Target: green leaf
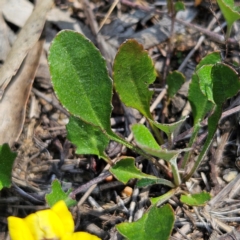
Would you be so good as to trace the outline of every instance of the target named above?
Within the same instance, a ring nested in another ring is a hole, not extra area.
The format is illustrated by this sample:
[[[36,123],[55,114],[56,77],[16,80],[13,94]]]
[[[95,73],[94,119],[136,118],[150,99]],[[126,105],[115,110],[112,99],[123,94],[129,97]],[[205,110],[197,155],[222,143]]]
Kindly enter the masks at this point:
[[[62,105],[73,115],[80,118],[85,122],[98,127],[110,138],[130,148],[134,148],[132,145],[112,132],[110,125],[110,117],[112,108],[111,104],[112,92],[112,81],[108,75],[106,67],[106,63],[99,51],[86,37],[76,32],[69,30],[64,30],[57,34],[57,35],[52,42],[49,52],[48,60],[50,72],[54,90]]]
[[[191,83],[189,87],[188,98],[191,105],[192,110],[194,119],[194,125],[195,125],[205,117],[206,113],[210,111],[213,107],[214,106],[212,102],[208,101],[208,99],[203,93],[200,89],[200,87],[198,77],[195,73],[192,77],[192,79]]]
[[[114,84],[115,88],[118,93],[121,100],[125,105],[136,109],[146,117],[153,119],[150,112],[150,102],[153,92],[148,90],[148,86],[155,81],[157,74],[154,68],[153,61],[148,55],[147,51],[144,50],[142,45],[135,40],[131,38],[121,45],[115,58],[113,66],[113,74]]]
[[[67,129],[67,137],[71,142],[77,146],[76,153],[79,154],[93,154],[98,156],[101,158],[105,159],[107,158],[105,152],[104,152],[108,144],[109,140],[105,134],[101,131],[99,127],[96,127],[84,122],[80,118],[72,116],[69,118],[69,122],[66,127]]]
[[[4,143],[6,144],[0,145],[0,190],[5,187],[10,187],[11,185],[11,174],[14,161],[17,155],[17,153],[16,152],[12,152],[8,144]]]
[[[232,68],[225,64],[221,63],[216,63],[212,68],[211,75],[213,87],[212,92],[213,90],[213,98],[216,105],[213,113],[208,119],[208,135],[203,147],[194,165],[194,166],[184,179],[188,180],[196,170],[207,152],[212,142],[213,138],[218,126],[218,122],[221,116],[222,110],[222,104],[229,98],[233,97],[240,89],[240,84],[237,73]]]
[[[138,145],[145,146],[153,149],[160,150],[161,148],[156,141],[151,133],[148,128],[141,124],[133,124],[131,130],[132,128],[133,135],[137,144]]]
[[[182,118],[178,121],[170,124],[165,124],[159,123],[155,121],[149,120],[153,124],[158,128],[167,134],[168,138],[173,134],[175,130],[179,128],[182,124],[188,117],[189,116],[186,116]]]
[[[77,204],[77,202],[68,196],[70,195],[71,189],[69,189],[66,193],[62,190],[60,182],[58,180],[54,180],[52,183],[51,188],[52,186],[52,192],[46,195],[45,197],[48,204],[51,207],[57,202],[61,200],[64,200],[65,204],[66,202],[67,207],[73,206]]]
[[[185,77],[181,72],[177,71],[174,71],[169,73],[166,79],[166,82],[168,86],[167,91],[169,97],[172,98],[177,92],[181,87],[185,81]]]
[[[211,199],[211,195],[208,193],[204,191],[203,192],[195,194],[181,195],[180,200],[181,202],[191,206],[203,206]]]
[[[156,177],[151,175],[149,175],[142,173],[139,169],[135,167],[134,158],[126,157],[127,158],[123,158],[119,161],[109,170],[117,179],[125,184],[131,179],[134,178],[141,179],[143,178],[156,179]]]
[[[174,180],[175,185],[178,186],[181,182],[180,178],[176,161],[178,156],[180,152],[184,151],[188,151],[191,149],[184,149],[168,151],[167,149],[162,149],[157,143],[150,132],[144,125],[140,124],[133,124],[132,129],[133,135],[137,145],[145,152],[148,154],[161,158],[167,161],[171,164]]]
[[[234,69],[229,66],[225,64],[221,63],[222,64],[215,64],[212,68],[211,74],[213,85],[213,96],[214,100],[217,105],[222,105],[227,99],[232,97],[237,94],[237,93],[240,89],[240,83],[238,77],[238,75]]]
[[[210,53],[203,58],[202,59],[199,63],[196,68],[196,71],[202,67],[202,66],[207,65],[213,64],[220,63],[222,62],[222,58],[221,57],[220,52],[216,51],[211,53]]]
[[[140,188],[140,187],[144,187],[157,184],[165,185],[170,187],[173,188],[176,186],[171,182],[165,179],[159,179],[161,178],[156,179],[142,178],[144,179],[140,179],[137,183],[136,185]]]
[[[167,201],[172,197],[175,195],[176,195],[177,189],[178,188],[176,188],[169,190],[169,191],[164,194],[163,194],[160,196],[152,198],[150,198],[151,203],[154,205],[159,206],[166,202]]]
[[[167,204],[160,208],[154,207],[156,206],[151,207],[149,211],[143,215],[143,217],[137,221],[132,223],[122,223],[117,225],[116,227],[117,229],[126,239],[131,240],[142,240],[151,239],[151,240],[155,239],[168,240],[172,231],[174,222],[174,212],[170,205],[168,204]]]
[[[234,22],[240,19],[240,15],[238,11],[235,11],[239,9],[238,8],[234,6],[234,0],[217,0],[217,2],[225,19],[227,23],[228,30],[227,31],[227,37],[229,37],[232,26]]]
[[[162,159],[169,162],[172,158],[180,153],[185,151],[189,151],[191,149],[185,148],[187,149],[172,150],[162,149],[158,150],[146,147],[139,144],[137,144],[143,151],[149,154]]]
[[[54,90],[61,103],[71,113],[86,122],[104,129],[108,132],[111,132],[110,123],[110,116],[112,108],[111,104],[112,92],[112,82],[108,75],[106,67],[106,63],[99,51],[87,38],[79,33],[69,30],[64,30],[57,34],[57,35],[52,42],[49,52],[48,60],[50,72]]]
[[[210,101],[214,103],[212,89],[213,86],[212,81],[211,74],[212,66],[214,65],[204,65],[204,66],[200,68],[197,72],[197,75],[199,79],[199,82],[200,88],[202,92],[207,98]]]
[[[185,10],[185,6],[183,2],[181,1],[179,1],[175,3],[174,7],[176,12],[180,11],[184,11]]]

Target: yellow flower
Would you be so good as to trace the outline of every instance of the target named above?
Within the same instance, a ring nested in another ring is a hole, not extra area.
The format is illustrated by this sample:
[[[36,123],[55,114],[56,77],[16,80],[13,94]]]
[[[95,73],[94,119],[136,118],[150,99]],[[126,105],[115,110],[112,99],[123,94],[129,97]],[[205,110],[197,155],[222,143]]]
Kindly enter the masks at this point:
[[[29,215],[24,219],[12,216],[8,218],[8,223],[9,233],[12,240],[43,240],[47,239],[52,240],[101,240],[99,238],[86,232],[78,232],[74,233],[74,222],[71,214],[66,205],[64,201],[59,201],[51,209],[43,210],[39,211],[35,213]]]

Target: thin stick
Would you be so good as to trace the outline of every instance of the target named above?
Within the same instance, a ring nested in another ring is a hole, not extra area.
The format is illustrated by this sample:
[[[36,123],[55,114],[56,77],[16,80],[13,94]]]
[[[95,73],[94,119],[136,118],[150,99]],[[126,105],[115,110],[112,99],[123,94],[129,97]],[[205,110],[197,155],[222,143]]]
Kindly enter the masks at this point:
[[[99,33],[109,17],[114,9],[117,5],[119,2],[119,0],[115,0],[107,13],[104,19],[101,23],[100,25],[97,33]]]

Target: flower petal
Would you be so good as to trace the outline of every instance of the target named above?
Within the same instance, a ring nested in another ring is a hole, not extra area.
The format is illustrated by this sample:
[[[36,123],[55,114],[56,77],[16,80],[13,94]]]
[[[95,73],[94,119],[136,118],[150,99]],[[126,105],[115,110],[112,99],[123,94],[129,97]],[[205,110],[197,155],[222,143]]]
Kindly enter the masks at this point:
[[[68,209],[64,201],[62,200],[58,202],[50,209],[55,212],[61,220],[64,226],[65,232],[70,234],[74,232],[74,223],[73,218],[71,213]]]
[[[46,210],[42,210],[37,212],[33,214],[28,215],[24,220],[27,224],[35,240],[50,239],[56,239],[54,238],[60,239],[65,233],[63,224],[56,213],[50,209]]]
[[[34,240],[34,238],[29,229],[26,223],[23,219],[11,216],[9,217],[8,218],[8,225],[9,233],[11,240],[26,240],[26,239],[30,240]]]
[[[62,238],[60,239],[63,240],[102,240],[96,236],[86,232],[76,232],[72,234],[67,234]]]

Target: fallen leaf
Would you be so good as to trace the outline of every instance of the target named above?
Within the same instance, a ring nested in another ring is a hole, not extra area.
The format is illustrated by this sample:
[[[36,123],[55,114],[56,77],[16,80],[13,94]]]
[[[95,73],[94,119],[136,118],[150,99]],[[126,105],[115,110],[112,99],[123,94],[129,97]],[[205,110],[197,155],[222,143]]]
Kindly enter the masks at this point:
[[[11,80],[11,79],[17,72],[23,60],[29,51],[35,44],[39,38],[41,34],[45,21],[46,15],[52,5],[52,0],[41,0],[34,10],[24,26],[21,30],[4,64],[0,69],[0,100],[4,93],[5,89]]]
[[[0,103],[0,144],[7,143],[11,146],[18,138],[22,130],[25,118],[26,108],[26,104],[28,100],[32,85],[39,62],[43,46],[43,41],[39,41],[29,53],[26,58],[20,69],[9,85],[7,90],[2,99]]]

